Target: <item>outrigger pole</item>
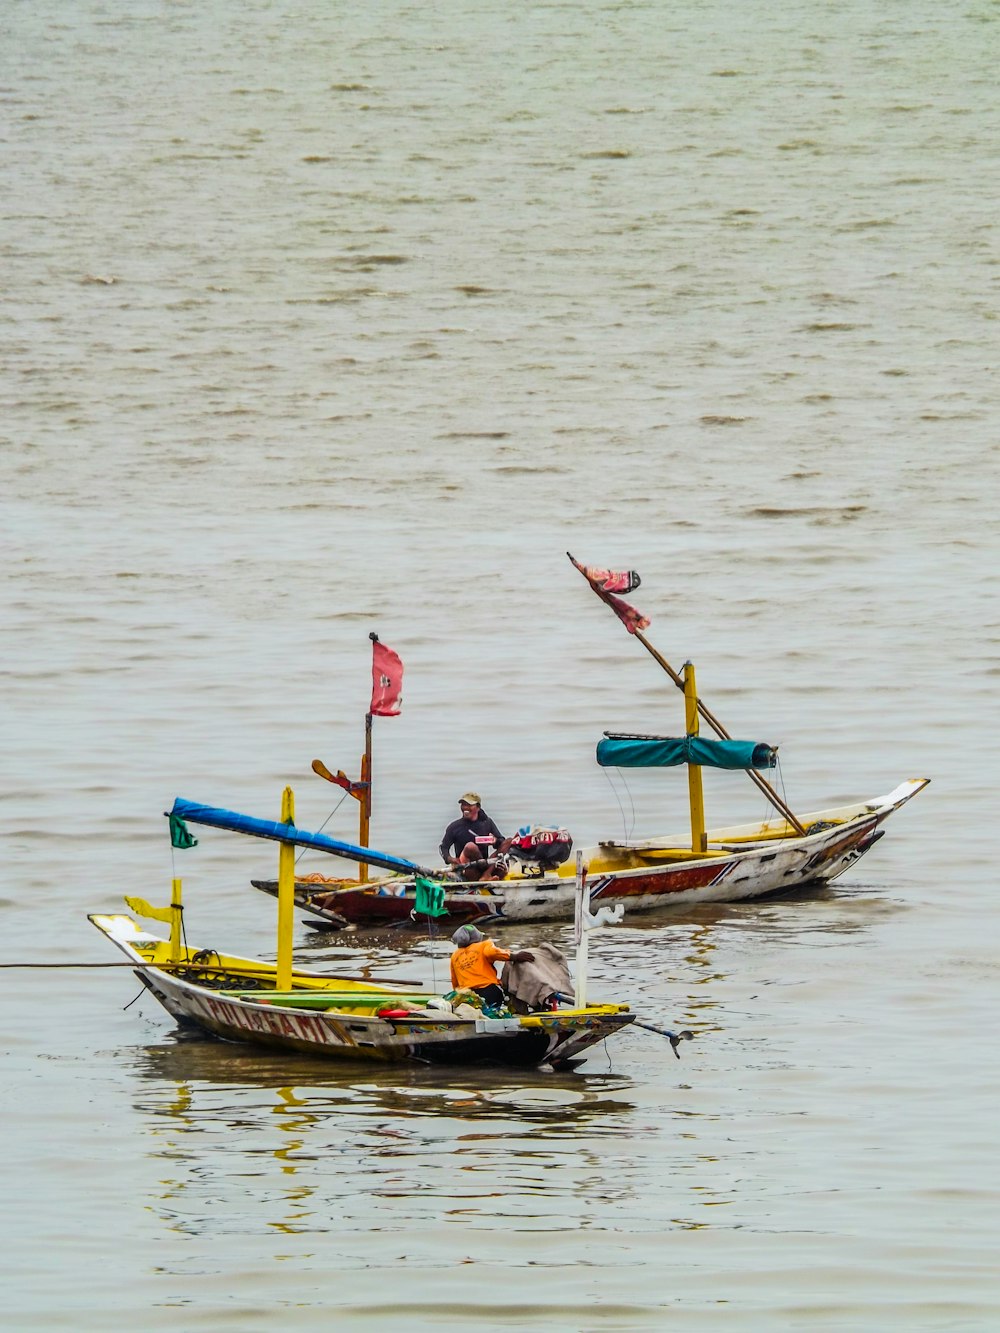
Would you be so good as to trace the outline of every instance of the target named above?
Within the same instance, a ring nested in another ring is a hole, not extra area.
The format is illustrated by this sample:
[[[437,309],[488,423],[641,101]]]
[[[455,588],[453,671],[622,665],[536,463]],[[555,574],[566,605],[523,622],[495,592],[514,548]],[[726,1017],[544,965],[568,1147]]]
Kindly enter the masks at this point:
[[[745,769],[747,774],[766,796],[774,807],[799,835],[805,835],[806,830],[790,809],[770,784],[754,769]],[[684,680],[643,634],[640,628],[627,625],[628,629],[660,666],[680,691],[688,696]],[[727,740],[732,739],[731,735],[702,701],[696,698],[697,713],[702,717],[721,739]],[[595,593],[621,618],[613,596],[595,584],[587,575],[584,567],[579,564],[570,553],[566,553],[571,562],[587,580]]]
[[[263,820],[224,809],[176,797],[169,815],[182,822],[189,821],[279,842],[278,907],[277,932],[276,981],[278,990],[290,990],[292,974],[292,944],[295,876],[294,869],[294,854],[296,846],[305,846],[364,863],[370,862],[388,869],[430,877],[433,873],[406,859],[341,842],[320,833],[312,833],[295,826],[294,792],[287,785],[283,790],[280,821]],[[180,881],[175,879],[175,892],[179,901]],[[172,909],[161,909],[165,914]]]

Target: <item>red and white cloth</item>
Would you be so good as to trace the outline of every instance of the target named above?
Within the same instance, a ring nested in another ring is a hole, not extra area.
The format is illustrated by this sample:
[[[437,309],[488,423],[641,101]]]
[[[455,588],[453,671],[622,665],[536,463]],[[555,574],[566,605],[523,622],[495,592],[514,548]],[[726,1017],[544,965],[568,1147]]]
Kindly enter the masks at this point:
[[[380,641],[374,639],[372,669],[373,687],[370,711],[371,715],[384,716],[398,716],[401,710],[402,695],[403,665],[398,655]]]
[[[614,594],[618,592],[629,592],[640,585],[640,577],[636,571],[615,571],[584,566],[570,555],[573,564],[589,582],[594,592],[611,607],[630,633],[634,634],[648,627],[651,621],[635,608]]]

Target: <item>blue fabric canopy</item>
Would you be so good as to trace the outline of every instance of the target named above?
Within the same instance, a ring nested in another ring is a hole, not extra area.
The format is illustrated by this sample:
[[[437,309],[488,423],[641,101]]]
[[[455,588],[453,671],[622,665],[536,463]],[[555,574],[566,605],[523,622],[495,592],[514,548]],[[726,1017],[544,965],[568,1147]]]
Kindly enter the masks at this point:
[[[320,833],[313,833],[297,828],[294,824],[263,820],[223,809],[205,805],[176,797],[170,815],[194,822],[254,836],[313,848],[360,862],[371,864],[391,870],[432,874],[409,860],[339,841]]]
[[[776,762],[776,750],[765,743],[734,740],[708,740],[696,735],[676,738],[650,738],[614,737],[602,739],[597,745],[597,763],[605,767],[656,767],[689,764],[735,770],[773,768]]]

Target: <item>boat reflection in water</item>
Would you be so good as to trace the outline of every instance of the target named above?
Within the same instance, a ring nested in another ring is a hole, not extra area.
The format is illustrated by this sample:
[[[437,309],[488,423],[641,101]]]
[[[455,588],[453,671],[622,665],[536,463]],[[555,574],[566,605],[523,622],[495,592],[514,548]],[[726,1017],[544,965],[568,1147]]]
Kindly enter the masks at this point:
[[[464,1242],[472,1254],[528,1246],[541,1230],[555,1248],[577,1227],[593,1225],[592,1243],[619,1243],[616,1219],[632,1228],[630,1245],[647,1243],[633,1229],[729,1229],[740,1212],[741,1186],[719,1156],[719,1143],[770,1125],[785,1131],[801,1123],[788,1072],[797,1062],[795,1013],[804,986],[813,1005],[829,997],[833,1013],[842,987],[841,952],[902,907],[860,886],[849,896],[834,890],[802,890],[792,914],[780,904],[705,904],[678,916],[648,916],[604,933],[595,965],[595,984],[625,977],[638,1000],[669,1011],[699,1033],[687,1061],[676,1063],[661,1038],[634,1030],[611,1048],[616,1072],[604,1072],[599,1047],[584,1069],[539,1077],[488,1067],[460,1069],[411,1065],[351,1067],[304,1055],[250,1048],[184,1032],[121,1053],[124,1079],[145,1127],[150,1197],[164,1227],[186,1236],[212,1237],[241,1229],[323,1248],[301,1260],[319,1263],[328,1248],[342,1262],[370,1265],[371,1236],[389,1237],[410,1265],[435,1266],[454,1246],[447,1233],[456,1225],[481,1236]],[[404,973],[417,977],[446,962],[441,939],[406,941]],[[359,943],[309,951],[378,970],[388,961],[378,948]],[[518,938],[566,943],[567,928],[553,923]]]
[[[279,1053],[254,1052],[198,1034],[181,1032],[159,1044],[142,1048],[135,1069],[143,1080],[164,1085],[147,1096],[136,1097],[136,1109],[155,1117],[179,1117],[192,1129],[202,1120],[213,1125],[230,1113],[235,1126],[247,1112],[246,1101],[253,1105],[252,1114],[307,1116],[309,1124],[321,1124],[335,1117],[389,1116],[405,1121],[439,1117],[473,1121],[502,1113],[514,1132],[519,1124],[529,1125],[534,1136],[551,1130],[562,1136],[600,1116],[630,1110],[630,1103],[610,1094],[630,1088],[633,1080],[621,1074],[549,1074],[543,1084],[512,1085],[510,1071],[480,1067],[461,1075],[449,1070],[403,1066],[364,1072],[364,1082],[357,1082],[357,1069],[337,1079],[327,1062],[296,1054],[293,1061]],[[266,1104],[260,1099],[274,1094],[276,1102]],[[297,1077],[294,1085],[287,1083],[290,1071]]]
[[[621,1135],[637,1109],[628,1094],[633,1080],[619,1075],[550,1075],[542,1086],[512,1084],[509,1071],[481,1069],[460,1078],[438,1069],[395,1066],[358,1082],[338,1077],[327,1061],[254,1051],[195,1035],[179,1035],[136,1052],[134,1101],[149,1133],[147,1156],[154,1164],[153,1207],[169,1231],[205,1237],[243,1227],[249,1231],[340,1235],[348,1220],[373,1231],[418,1227],[423,1235],[455,1221],[474,1226],[477,1216],[493,1217],[500,1192],[511,1192],[513,1177],[546,1208],[574,1192],[579,1171],[598,1170],[602,1144]]]

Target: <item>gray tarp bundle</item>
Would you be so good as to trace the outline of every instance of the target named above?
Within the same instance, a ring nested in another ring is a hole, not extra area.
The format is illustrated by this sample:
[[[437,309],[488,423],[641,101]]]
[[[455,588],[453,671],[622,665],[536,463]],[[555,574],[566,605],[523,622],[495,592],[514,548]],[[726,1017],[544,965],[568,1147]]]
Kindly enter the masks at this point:
[[[552,995],[556,993],[571,997],[575,992],[565,955],[549,942],[531,946],[530,952],[534,954],[534,963],[505,963],[501,977],[501,983],[510,995],[521,1001],[531,1009],[537,1008]]]

